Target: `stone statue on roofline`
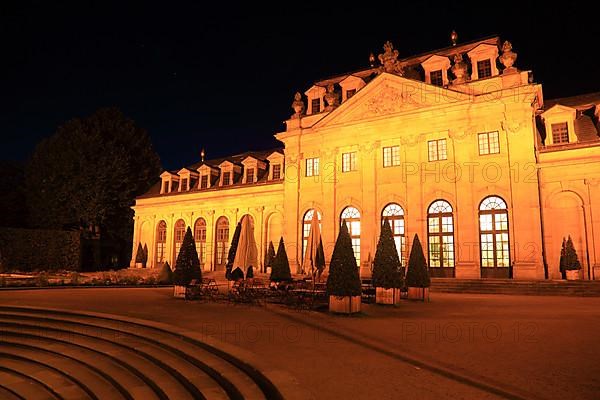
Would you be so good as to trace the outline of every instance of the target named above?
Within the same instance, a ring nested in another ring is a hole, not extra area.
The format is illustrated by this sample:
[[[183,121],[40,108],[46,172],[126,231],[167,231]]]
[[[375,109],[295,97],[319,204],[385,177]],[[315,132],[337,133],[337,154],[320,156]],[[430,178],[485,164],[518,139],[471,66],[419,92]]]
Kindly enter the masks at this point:
[[[467,73],[467,64],[463,60],[462,54],[458,53],[454,57],[454,64],[451,68],[451,72],[454,74],[455,78],[452,82],[452,84],[458,84],[466,82],[468,80]]]
[[[498,57],[498,58],[505,68],[502,73],[504,74],[508,74],[517,72],[517,69],[513,65],[517,58],[517,53],[512,52],[512,44],[508,41],[504,41],[502,48],[502,55]]]
[[[324,111],[330,111],[336,108],[339,104],[339,97],[338,93],[335,92],[335,89],[333,84],[329,84],[327,87],[327,91],[324,97],[326,102],[327,102],[327,106],[325,107]]]
[[[378,58],[381,64],[380,72],[385,72],[400,75],[403,73],[401,64],[398,60],[399,52],[394,48],[393,44],[389,40],[383,45],[384,53],[378,55]]]
[[[291,106],[295,112],[292,116],[292,118],[299,118],[304,114],[305,106],[303,101],[300,92],[296,92],[295,97],[294,95],[294,100]]]

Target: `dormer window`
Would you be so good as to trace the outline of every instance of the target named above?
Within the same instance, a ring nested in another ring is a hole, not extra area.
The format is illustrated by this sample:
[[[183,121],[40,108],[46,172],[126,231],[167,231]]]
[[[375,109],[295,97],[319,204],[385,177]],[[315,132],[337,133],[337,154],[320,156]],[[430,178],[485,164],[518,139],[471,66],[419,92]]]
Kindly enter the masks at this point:
[[[223,186],[227,186],[231,184],[231,172],[224,172],[223,175]]]
[[[313,98],[311,102],[312,110],[312,114],[315,114],[320,112],[320,104],[321,100],[318,98],[314,99]]]
[[[276,164],[272,166],[272,178],[273,180],[277,180],[281,179],[281,164]]]
[[[491,77],[492,75],[491,59],[487,59],[485,60],[481,60],[477,62],[477,69],[478,77],[479,79]]]
[[[162,184],[161,193],[169,193],[170,191],[170,181],[163,181]]]
[[[348,99],[352,97],[356,92],[356,89],[352,89],[350,90],[346,90],[346,99]]]
[[[441,86],[443,86],[443,76],[441,68],[440,70],[431,71],[430,74],[430,80],[432,85]]]
[[[254,182],[255,174],[255,169],[253,168],[248,168],[246,172],[246,183],[252,183]]]
[[[208,187],[208,180],[209,176],[207,175],[203,175],[201,178],[200,184],[200,188],[203,189],[209,188]]]
[[[182,181],[180,188],[180,191],[187,191],[189,190],[188,183],[188,178],[184,178]]]
[[[552,140],[553,144],[564,144],[569,143],[569,136],[568,125],[565,121],[564,123],[555,123],[551,124],[552,136]]]

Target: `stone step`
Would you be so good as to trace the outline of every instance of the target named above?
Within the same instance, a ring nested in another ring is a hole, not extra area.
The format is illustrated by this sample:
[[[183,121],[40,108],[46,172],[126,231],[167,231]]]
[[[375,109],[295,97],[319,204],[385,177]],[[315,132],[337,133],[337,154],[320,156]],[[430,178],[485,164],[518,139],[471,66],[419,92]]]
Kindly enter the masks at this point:
[[[432,278],[430,290],[434,292],[461,293],[476,293],[541,295],[591,296],[600,296],[600,281],[576,281],[556,280],[534,281],[503,279],[464,279],[442,278]]]

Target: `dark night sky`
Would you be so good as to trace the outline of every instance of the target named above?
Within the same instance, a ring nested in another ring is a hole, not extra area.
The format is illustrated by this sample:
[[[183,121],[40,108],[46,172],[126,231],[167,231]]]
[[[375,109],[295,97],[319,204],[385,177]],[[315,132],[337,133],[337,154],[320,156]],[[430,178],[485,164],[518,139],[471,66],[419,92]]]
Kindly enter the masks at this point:
[[[210,158],[278,145],[271,135],[283,129],[283,121],[289,116],[294,92],[307,90],[314,80],[368,66],[369,52],[380,53],[385,40],[392,41],[402,57],[450,45],[449,33],[456,28],[461,42],[496,34],[511,41],[518,56],[516,67],[533,70],[536,82],[544,83],[545,98],[561,97],[600,90],[598,11],[582,5],[572,6],[570,10],[558,10],[548,2],[536,4],[523,1],[512,5],[508,2],[482,1],[469,5],[448,0],[441,6],[430,1],[396,2],[364,2],[359,6],[322,1],[315,7],[300,1],[284,1],[274,7],[248,6],[218,1],[122,3],[80,1],[72,4],[26,1],[0,5],[1,82],[0,107],[0,159],[25,160],[40,139],[51,135],[59,124],[73,117],[87,115],[102,106],[117,106],[149,132],[165,167],[173,169],[197,161],[202,145]]]

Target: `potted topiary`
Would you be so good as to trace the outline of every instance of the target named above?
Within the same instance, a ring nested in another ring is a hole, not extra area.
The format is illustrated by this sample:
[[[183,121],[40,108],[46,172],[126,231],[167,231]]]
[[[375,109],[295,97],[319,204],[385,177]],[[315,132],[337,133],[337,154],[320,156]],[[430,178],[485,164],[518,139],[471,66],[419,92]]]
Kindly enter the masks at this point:
[[[264,264],[265,272],[270,274],[273,263],[276,256],[273,243],[272,241],[269,241],[269,244],[268,249],[265,255],[265,259]]]
[[[385,219],[382,225],[380,237],[378,243],[373,266],[372,281],[373,285],[376,289],[376,304],[391,304],[396,305],[400,303],[401,295],[401,289],[403,285],[403,276],[401,273],[401,266],[389,221]]]
[[[174,297],[181,298],[186,298],[187,287],[193,279],[201,280],[201,270],[194,240],[191,229],[188,227],[185,235],[177,258],[173,275],[174,291]]]
[[[580,275],[581,265],[578,259],[578,257],[571,238],[569,234],[568,240],[563,239],[560,262],[560,268],[562,272],[563,270],[567,280],[580,280]]]
[[[350,314],[360,312],[361,300],[361,283],[349,233],[345,221],[343,221],[335,245],[329,267],[329,273],[327,281],[327,292],[329,296],[329,312]]]
[[[429,272],[421,244],[417,234],[415,234],[409,258],[408,267],[406,275],[406,284],[408,287],[408,299],[419,299],[424,301],[429,298],[429,293],[430,279]]]
[[[135,264],[136,268],[141,268],[143,267],[144,257],[144,251],[141,243],[142,242],[138,243],[137,252],[136,250]]]
[[[285,248],[283,237],[281,237],[278,248],[277,253],[273,261],[271,268],[270,280],[277,283],[286,282],[292,281],[291,271],[290,269],[289,262]]]
[[[233,264],[237,250],[238,245],[241,232],[241,222],[238,222],[229,248],[226,266],[225,278],[229,280],[233,280],[231,276]]]

